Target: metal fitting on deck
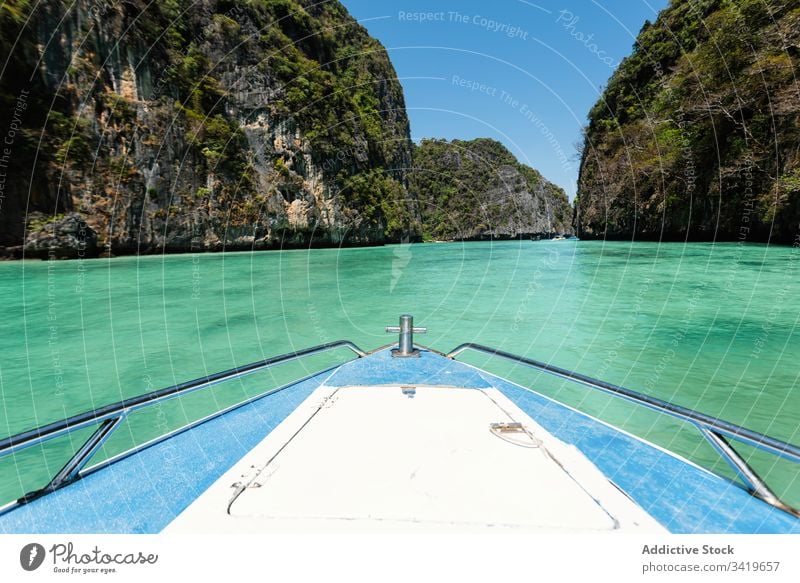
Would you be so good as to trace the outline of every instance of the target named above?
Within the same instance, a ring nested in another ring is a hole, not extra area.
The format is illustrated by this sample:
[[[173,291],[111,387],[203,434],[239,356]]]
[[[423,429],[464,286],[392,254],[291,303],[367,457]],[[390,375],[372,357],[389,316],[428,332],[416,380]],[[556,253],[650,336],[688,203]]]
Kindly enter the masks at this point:
[[[412,315],[405,314],[400,316],[399,322],[399,326],[387,326],[384,330],[388,333],[399,333],[398,348],[392,350],[392,357],[419,357],[419,350],[415,349],[413,343],[413,333],[423,334],[427,332],[427,328],[414,328]]]

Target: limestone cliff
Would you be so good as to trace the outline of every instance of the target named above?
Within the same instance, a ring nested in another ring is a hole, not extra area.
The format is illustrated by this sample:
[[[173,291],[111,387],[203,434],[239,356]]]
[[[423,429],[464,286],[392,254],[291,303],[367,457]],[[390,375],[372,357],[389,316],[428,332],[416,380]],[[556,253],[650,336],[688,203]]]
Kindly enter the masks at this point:
[[[578,234],[583,238],[626,238],[797,242],[800,218],[800,8],[797,1],[775,0],[673,0],[654,23],[646,23],[638,37],[632,54],[623,61],[589,116],[581,165],[576,212]]]
[[[0,152],[0,242],[9,254],[66,256],[203,250],[267,248],[290,245],[378,243],[414,235],[418,229],[418,209],[406,190],[412,148],[402,90],[385,50],[335,1],[316,3],[309,0],[163,0],[159,2],[96,0],[7,2],[0,6],[0,63],[8,63],[0,75],[0,129],[7,144]]]
[[[547,238],[557,234],[572,234],[572,212],[566,195],[562,189],[546,180],[539,172],[521,163],[499,142],[485,138],[468,141],[424,140],[414,148],[414,171],[412,175],[412,191],[419,200],[425,237],[431,239],[505,239],[521,237]]]

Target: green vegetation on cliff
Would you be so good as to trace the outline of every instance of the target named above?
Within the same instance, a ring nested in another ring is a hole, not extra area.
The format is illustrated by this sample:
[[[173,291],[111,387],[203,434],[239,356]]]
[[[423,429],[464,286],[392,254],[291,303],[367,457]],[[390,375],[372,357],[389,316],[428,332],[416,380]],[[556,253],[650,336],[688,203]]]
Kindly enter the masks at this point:
[[[797,2],[785,0],[673,0],[654,23],[646,23],[636,41],[632,55],[625,59],[612,77],[600,100],[591,111],[584,144],[576,208],[576,224],[580,237],[614,237],[724,239],[792,241],[797,234],[800,215],[800,7]]]
[[[571,233],[571,210],[567,197],[562,189],[544,179],[539,172],[521,163],[500,143],[494,140],[483,138],[469,141],[425,139],[414,150],[414,169],[411,189],[420,203],[424,236],[428,239],[457,239],[512,238],[523,236],[546,237],[553,233]]]
[[[407,197],[405,170],[410,164],[411,145],[402,89],[384,48],[353,20],[338,1],[318,3],[307,0],[179,0],[114,2],[110,0],[44,0],[40,2],[11,1],[0,4],[0,61],[9,63],[0,77],[0,128],[20,127],[8,164],[17,180],[5,186],[0,214],[0,245],[17,246],[42,237],[33,227],[55,224],[41,217],[78,214],[97,235],[98,244],[115,252],[268,247],[287,244],[370,243],[399,238],[419,228],[416,207]],[[27,107],[12,119],[21,94]]]

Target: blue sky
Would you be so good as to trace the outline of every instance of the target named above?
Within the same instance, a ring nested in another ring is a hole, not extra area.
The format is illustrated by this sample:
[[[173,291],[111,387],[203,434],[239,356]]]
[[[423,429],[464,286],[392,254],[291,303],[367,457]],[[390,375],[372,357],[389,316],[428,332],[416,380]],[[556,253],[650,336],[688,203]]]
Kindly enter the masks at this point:
[[[579,166],[575,151],[587,115],[619,61],[629,54],[637,33],[647,19],[653,21],[669,0],[495,0],[399,1],[341,0],[353,16],[386,46],[404,88],[414,142],[426,137],[469,139],[488,136],[504,143],[521,161],[540,170],[546,178],[562,186],[573,199]]]

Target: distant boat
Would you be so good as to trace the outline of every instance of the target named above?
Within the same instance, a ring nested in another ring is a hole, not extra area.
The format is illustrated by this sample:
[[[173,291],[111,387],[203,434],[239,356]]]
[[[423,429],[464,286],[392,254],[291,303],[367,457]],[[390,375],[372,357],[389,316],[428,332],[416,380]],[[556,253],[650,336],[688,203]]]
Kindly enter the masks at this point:
[[[567,238],[562,235],[558,235],[552,238],[553,241],[560,241],[567,240],[565,239]]]
[[[184,382],[0,439],[0,458],[84,428],[95,430],[47,485],[0,508],[0,533],[62,532],[185,533],[322,532],[473,532],[800,533],[799,511],[780,499],[737,451],[741,443],[793,463],[800,463],[800,448],[696,411],[546,363],[467,341],[446,354],[414,344],[413,333],[425,333],[407,314],[385,332],[400,332],[397,344],[365,352],[348,340],[327,343]],[[741,484],[703,468],[655,444],[571,408],[535,390],[454,359],[467,350],[546,373],[676,419],[695,429],[699,442],[708,442],[740,476]],[[358,357],[276,388],[266,384],[262,393],[111,457],[90,463],[116,428],[125,425],[128,415],[180,396],[305,357],[334,350],[350,350]]]

